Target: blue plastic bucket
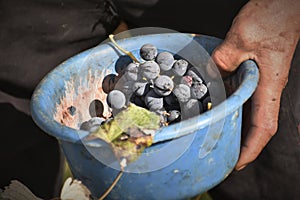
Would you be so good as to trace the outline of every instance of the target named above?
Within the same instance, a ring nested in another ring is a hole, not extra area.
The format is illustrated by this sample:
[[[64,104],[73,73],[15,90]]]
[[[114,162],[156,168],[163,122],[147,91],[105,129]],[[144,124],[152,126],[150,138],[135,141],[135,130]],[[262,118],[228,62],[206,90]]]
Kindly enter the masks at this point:
[[[139,172],[139,166],[135,166],[134,170],[125,172],[115,187],[109,195],[107,199],[165,199],[182,199],[191,197],[204,192],[215,186],[227,177],[233,169],[239,157],[242,114],[242,105],[252,94],[257,86],[259,74],[256,64],[252,61],[245,61],[239,68],[232,79],[236,86],[233,93],[225,100],[211,110],[185,121],[160,129],[153,139],[158,143],[146,149],[150,152],[165,147],[163,153],[167,155],[177,154],[176,160],[154,169],[150,166],[164,162],[159,156],[148,161],[147,154],[142,155],[143,165],[143,170]],[[119,171],[96,159],[91,152],[100,148],[96,145],[84,145],[82,141],[88,133],[77,129],[81,121],[86,119],[88,104],[92,97],[93,90],[97,90],[97,78],[102,77],[109,72],[115,73],[114,65],[120,54],[110,44],[103,44],[83,52],[67,60],[58,66],[45,77],[36,88],[32,98],[31,106],[33,119],[44,131],[58,139],[60,143],[74,177],[80,180],[91,190],[92,194],[98,197],[109,187],[117,175]],[[172,52],[182,36],[198,43],[210,54],[216,46],[220,44],[221,40],[213,37],[199,35],[176,33],[165,33],[140,36],[120,40],[119,44],[127,50],[139,49],[145,42],[154,44]],[[75,104],[79,116],[71,116],[62,109]],[[219,132],[213,133],[214,127],[218,128]],[[181,145],[187,148],[177,148]]]

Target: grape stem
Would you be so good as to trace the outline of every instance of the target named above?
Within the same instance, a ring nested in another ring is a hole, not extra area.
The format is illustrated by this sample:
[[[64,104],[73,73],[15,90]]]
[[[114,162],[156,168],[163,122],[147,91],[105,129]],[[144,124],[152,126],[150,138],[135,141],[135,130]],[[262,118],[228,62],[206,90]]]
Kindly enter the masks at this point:
[[[138,63],[140,63],[138,60],[131,52],[124,49],[120,46],[118,45],[114,39],[114,35],[112,33],[111,35],[110,33],[109,38],[114,45],[121,51],[125,54],[127,55],[133,60]]]
[[[212,103],[210,102],[208,102],[207,106],[208,110],[211,110],[212,106]]]
[[[110,186],[105,192],[98,200],[102,200],[107,197],[107,195],[111,192],[114,187],[118,182],[123,174],[124,171],[122,169],[118,174],[114,181],[113,182]]]

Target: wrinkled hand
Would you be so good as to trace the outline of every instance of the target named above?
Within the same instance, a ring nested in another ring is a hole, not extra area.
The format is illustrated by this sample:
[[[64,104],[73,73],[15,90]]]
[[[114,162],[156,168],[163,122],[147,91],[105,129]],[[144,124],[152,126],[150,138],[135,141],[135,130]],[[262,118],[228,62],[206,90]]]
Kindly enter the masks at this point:
[[[260,153],[272,137],[276,133],[277,129],[278,118],[281,94],[286,84],[291,62],[295,48],[299,39],[300,21],[300,1],[296,0],[254,0],[248,2],[242,9],[233,22],[232,26],[223,43],[214,51],[213,56],[214,61],[224,74],[234,71],[243,61],[251,59],[255,60],[259,67],[260,74],[260,78],[258,86],[251,100],[251,123],[245,140],[242,144],[241,154],[236,167],[237,170],[244,168],[247,164],[255,160]]]

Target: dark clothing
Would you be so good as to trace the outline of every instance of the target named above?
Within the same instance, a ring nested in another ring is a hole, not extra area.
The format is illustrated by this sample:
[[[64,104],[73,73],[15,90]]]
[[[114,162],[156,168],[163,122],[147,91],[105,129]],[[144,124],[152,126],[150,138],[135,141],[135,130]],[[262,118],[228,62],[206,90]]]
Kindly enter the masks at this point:
[[[97,45],[109,35],[119,24],[119,19],[108,0],[39,0],[35,1],[29,0],[0,0],[0,90],[1,134],[0,155],[1,159],[0,170],[0,189],[9,184],[11,179],[16,179],[28,186],[38,197],[53,198],[55,188],[60,189],[61,180],[57,180],[62,169],[62,161],[58,144],[56,140],[42,132],[35,124],[29,114],[29,103],[33,90],[41,79],[52,69],[60,63],[77,53]]]
[[[193,0],[86,0],[13,0],[8,1],[0,0],[0,81],[1,139],[1,144],[0,187],[7,185],[11,179],[18,179],[30,188],[37,196],[51,198],[56,184],[56,176],[61,168],[61,163],[59,147],[55,139],[45,134],[34,124],[29,115],[28,103],[34,88],[44,75],[60,63],[75,54],[96,45],[106,38],[115,29],[121,18],[127,22],[130,28],[150,26],[168,28],[182,32],[199,33],[224,38],[230,27],[232,21],[240,9],[248,1],[244,0],[239,1],[233,0],[226,1],[222,0],[207,1]],[[278,133],[267,146],[257,160],[240,172],[234,172],[222,183],[210,191],[214,199],[228,200],[277,199],[298,199],[300,195],[300,190],[298,186],[300,182],[300,157],[299,134],[297,127],[300,123],[300,67],[295,65],[300,62],[300,47],[295,57],[288,84],[282,96]]]
[[[98,44],[108,36],[116,27],[118,23],[118,19],[107,0],[39,0],[35,1],[27,0],[14,0],[6,1],[2,0],[0,6],[0,20],[1,28],[0,47],[1,51],[0,58],[1,62],[0,75],[1,90],[17,97],[26,98],[30,98],[33,89],[41,79],[45,75],[53,68],[69,57],[79,52]]]
[[[213,36],[221,38],[224,38],[231,25],[232,21],[240,9],[248,0],[231,0],[227,1],[221,0],[215,0],[211,1],[207,0],[147,0],[144,1],[140,0],[113,0],[121,17],[126,20],[132,28],[137,27],[160,27],[167,28],[182,32],[193,33],[199,33]]]

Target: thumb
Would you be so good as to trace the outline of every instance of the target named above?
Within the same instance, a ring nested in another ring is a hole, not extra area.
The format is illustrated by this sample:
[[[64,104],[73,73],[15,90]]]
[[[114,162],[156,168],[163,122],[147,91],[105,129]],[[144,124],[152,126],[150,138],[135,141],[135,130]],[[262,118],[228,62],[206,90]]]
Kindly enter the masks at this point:
[[[250,52],[246,51],[243,47],[236,42],[238,41],[233,39],[230,36],[225,39],[223,43],[215,49],[212,55],[212,58],[215,63],[219,69],[222,76],[225,76],[237,69],[238,67],[242,62],[252,58],[254,56],[250,56]]]

